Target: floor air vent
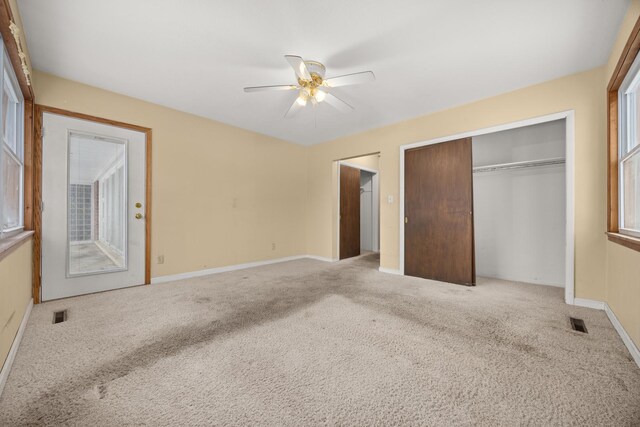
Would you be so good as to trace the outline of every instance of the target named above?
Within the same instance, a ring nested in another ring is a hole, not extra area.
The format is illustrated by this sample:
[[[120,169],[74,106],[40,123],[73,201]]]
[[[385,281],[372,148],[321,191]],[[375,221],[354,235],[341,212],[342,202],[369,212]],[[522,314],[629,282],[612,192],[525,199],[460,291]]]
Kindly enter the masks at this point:
[[[67,319],[67,310],[61,310],[63,311],[58,311],[54,312],[53,321],[54,324],[60,323],[66,321]]]
[[[570,319],[571,325],[573,330],[584,333],[588,333],[586,326],[583,320],[581,319],[570,317]]]

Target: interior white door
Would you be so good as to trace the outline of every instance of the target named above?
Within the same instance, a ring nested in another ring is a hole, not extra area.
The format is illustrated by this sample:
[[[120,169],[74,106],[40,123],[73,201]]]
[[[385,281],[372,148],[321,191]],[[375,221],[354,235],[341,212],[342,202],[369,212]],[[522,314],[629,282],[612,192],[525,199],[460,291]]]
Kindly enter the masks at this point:
[[[42,301],[144,284],[145,280],[145,195],[146,137],[144,133],[101,123],[48,113],[43,116],[42,202]]]

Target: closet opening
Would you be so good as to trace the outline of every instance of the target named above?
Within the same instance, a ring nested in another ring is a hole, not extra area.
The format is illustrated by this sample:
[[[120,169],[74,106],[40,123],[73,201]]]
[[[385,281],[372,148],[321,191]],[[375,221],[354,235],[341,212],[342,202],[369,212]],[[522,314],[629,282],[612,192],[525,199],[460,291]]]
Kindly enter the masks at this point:
[[[566,205],[566,158],[565,119],[548,122],[472,137],[473,179],[473,209],[476,276],[479,284],[488,279],[499,279],[509,281],[561,287],[565,287]]]
[[[574,304],[574,132],[574,111],[568,111],[402,146],[400,150],[400,240],[399,251],[400,273],[430,279],[465,285],[481,285],[498,280],[564,288],[564,299],[567,304]]]
[[[338,259],[344,259],[358,256],[371,255],[379,266],[379,259],[377,255],[379,251],[379,153],[336,161],[337,183],[337,244],[336,250]]]

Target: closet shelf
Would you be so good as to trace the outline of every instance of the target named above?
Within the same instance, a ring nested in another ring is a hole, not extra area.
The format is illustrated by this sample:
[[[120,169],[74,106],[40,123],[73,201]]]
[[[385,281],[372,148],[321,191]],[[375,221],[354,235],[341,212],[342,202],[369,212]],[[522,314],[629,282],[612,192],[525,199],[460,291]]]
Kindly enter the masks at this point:
[[[564,158],[551,158],[547,159],[527,161],[516,162],[473,167],[473,173],[494,172],[494,171],[509,170],[526,168],[546,166],[562,164],[566,162]]]

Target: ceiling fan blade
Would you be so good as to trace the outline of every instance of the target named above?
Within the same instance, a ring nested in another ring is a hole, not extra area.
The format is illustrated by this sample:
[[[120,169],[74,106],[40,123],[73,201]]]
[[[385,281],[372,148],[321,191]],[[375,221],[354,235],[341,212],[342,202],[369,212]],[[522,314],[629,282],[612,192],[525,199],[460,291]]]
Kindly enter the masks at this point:
[[[375,76],[373,72],[369,71],[364,71],[366,72],[361,72],[343,75],[330,78],[325,80],[326,85],[329,87],[336,87],[366,83],[375,80]]]
[[[330,93],[326,93],[326,95],[323,101],[328,104],[332,106],[342,112],[348,113],[354,110],[354,107],[353,107],[344,101],[334,95]]]
[[[245,87],[244,90],[246,92],[273,91],[280,91],[293,90],[298,88],[297,86],[293,85],[273,85],[269,86],[263,86],[249,87]]]
[[[284,118],[290,118],[297,114],[299,111],[303,109],[306,103],[304,104],[300,104],[302,103],[298,102],[298,98],[296,98],[289,109],[285,114]]]
[[[301,57],[293,55],[285,55],[285,57],[294,70],[296,74],[300,79],[308,81],[311,80],[311,76],[304,61]]]

